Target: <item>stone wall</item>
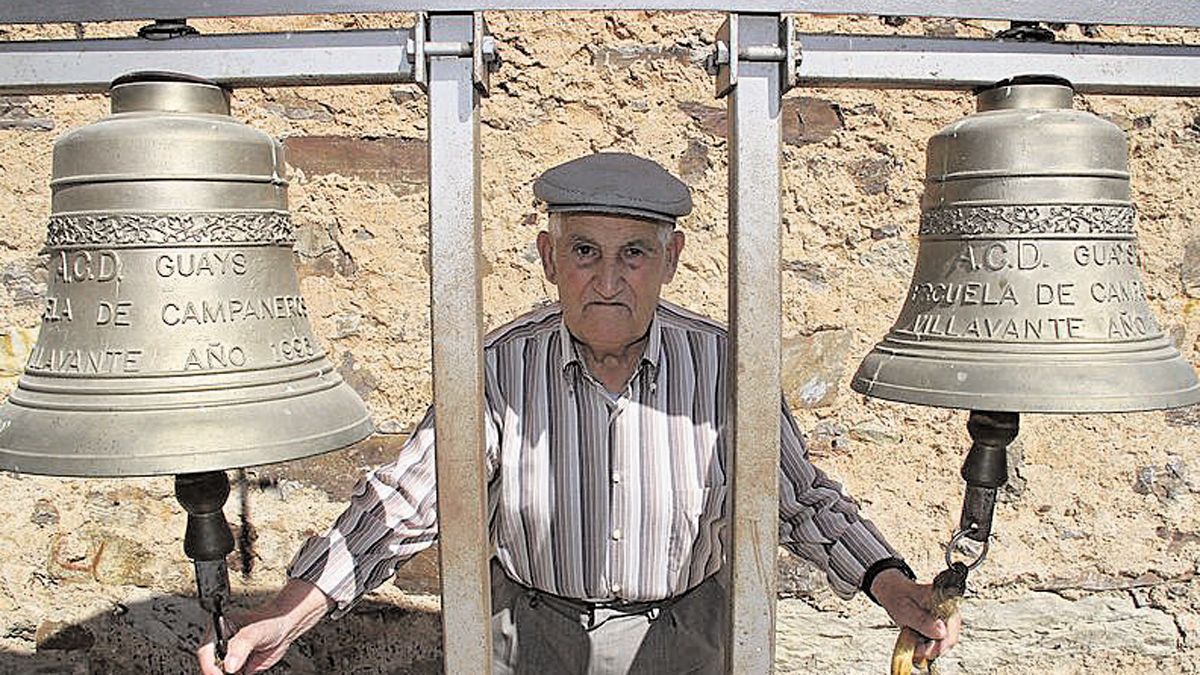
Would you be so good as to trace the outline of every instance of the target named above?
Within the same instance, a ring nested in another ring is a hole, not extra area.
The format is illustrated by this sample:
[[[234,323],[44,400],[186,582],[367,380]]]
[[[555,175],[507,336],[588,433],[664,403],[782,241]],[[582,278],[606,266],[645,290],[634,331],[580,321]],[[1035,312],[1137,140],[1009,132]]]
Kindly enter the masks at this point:
[[[965,413],[870,401],[849,391],[849,375],[898,313],[914,263],[925,139],[974,108],[966,93],[803,89],[785,98],[783,257],[785,388],[819,464],[839,479],[925,578],[935,573],[962,499],[958,468],[966,449]],[[1011,481],[998,508],[990,560],[972,578],[965,644],[946,663],[948,672],[1022,672],[1032,666],[1068,673],[1128,666],[1191,673],[1200,665],[1200,521],[1196,507],[1200,482],[1200,412],[1194,409],[1118,416],[1024,416]],[[288,151],[298,271],[316,332],[386,433],[350,451],[315,460],[249,471],[227,513],[249,545],[233,584],[247,603],[275,588],[294,549],[334,517],[360,468],[392,455],[430,400],[424,98],[414,86],[238,90],[233,116],[282,139]],[[542,221],[529,186],[543,169],[583,153],[609,149],[642,153],[673,169],[693,187],[697,210],[682,223],[689,242],[668,299],[723,319],[727,300],[725,111],[701,65],[723,16],[709,13],[493,13],[488,16],[505,61],[482,112],[485,319],[495,327],[548,297],[531,240]],[[184,522],[167,479],[71,480],[0,474],[0,515],[0,670],[7,672],[183,672],[202,617],[188,600],[193,585],[180,543]],[[1119,124],[1129,135],[1144,279],[1154,311],[1188,360],[1200,364],[1200,164],[1200,102],[1193,99],[1089,96],[1076,104]],[[58,135],[104,116],[108,102],[101,95],[0,98],[0,394],[10,391],[36,335],[46,272],[37,252],[44,238],[52,142]],[[437,566],[426,556],[402,572],[404,591],[385,587],[350,618],[324,626],[307,639],[281,672],[420,672],[436,669],[439,649],[430,578]],[[884,614],[861,598],[841,604],[804,565],[787,561],[779,614],[778,656],[780,671],[879,672],[893,633]],[[801,30],[983,37],[1004,26],[998,23],[799,17]],[[346,16],[192,22],[205,32],[406,26],[409,16]],[[1200,31],[1066,27],[1058,38],[1198,44]],[[136,24],[4,26],[3,39],[130,36]]]

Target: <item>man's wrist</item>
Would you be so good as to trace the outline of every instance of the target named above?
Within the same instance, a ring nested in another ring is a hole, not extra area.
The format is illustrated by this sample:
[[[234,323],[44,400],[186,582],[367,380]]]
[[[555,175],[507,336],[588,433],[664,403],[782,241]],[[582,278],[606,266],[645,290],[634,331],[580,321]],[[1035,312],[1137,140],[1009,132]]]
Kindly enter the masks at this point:
[[[290,639],[293,640],[321,621],[336,604],[333,600],[314,584],[306,580],[298,578],[290,578],[285,585],[273,599],[273,604],[276,615],[285,622]]]
[[[865,572],[862,580],[861,589],[876,605],[883,605],[876,595],[875,582],[883,573],[889,570],[894,570],[911,581],[915,581],[916,575],[903,559],[896,557],[888,557],[875,562]]]

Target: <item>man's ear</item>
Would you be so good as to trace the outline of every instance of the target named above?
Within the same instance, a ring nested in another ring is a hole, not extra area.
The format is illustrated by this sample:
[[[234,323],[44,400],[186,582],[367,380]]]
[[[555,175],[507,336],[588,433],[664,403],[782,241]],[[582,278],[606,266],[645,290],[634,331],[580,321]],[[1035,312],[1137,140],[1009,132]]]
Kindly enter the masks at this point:
[[[552,284],[557,284],[557,269],[554,257],[554,245],[552,236],[546,231],[542,231],[537,235],[536,244],[543,267],[544,274],[547,280]]]
[[[672,232],[665,249],[667,267],[665,271],[664,284],[670,282],[673,278],[677,269],[681,252],[685,244],[685,236],[682,231],[676,230]]]

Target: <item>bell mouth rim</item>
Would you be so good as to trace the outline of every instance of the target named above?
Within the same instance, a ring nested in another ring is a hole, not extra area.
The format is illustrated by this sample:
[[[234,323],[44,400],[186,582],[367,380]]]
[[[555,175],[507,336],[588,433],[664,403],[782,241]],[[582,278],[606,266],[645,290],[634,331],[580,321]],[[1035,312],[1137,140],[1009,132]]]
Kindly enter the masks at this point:
[[[202,448],[180,446],[149,455],[115,457],[109,454],[68,452],[57,454],[0,447],[0,469],[30,475],[89,478],[112,478],[145,477],[227,470],[297,460],[338,451],[365,440],[375,434],[375,428],[370,416],[364,408],[362,414],[346,420],[344,424],[334,427],[325,426],[303,436],[294,436],[268,442],[259,441],[245,444],[229,444]]]
[[[964,345],[961,341],[897,339],[894,331],[877,344],[859,365],[851,381],[851,389],[872,398],[933,407],[1025,413],[1070,414],[1126,413],[1171,409],[1200,403],[1200,380],[1168,338],[1162,336],[1112,343],[1088,342],[1092,349],[1080,350],[1078,342],[1056,344],[1052,351],[1043,343],[995,343]],[[1149,376],[1133,378],[1144,386],[1131,387],[1126,380],[1132,372]],[[1097,377],[1097,368],[1109,375]],[[1042,382],[1041,386],[1030,386],[1033,381]]]
[[[981,361],[1003,361],[997,355],[999,346],[1004,348],[1003,354],[1052,358],[1076,355],[1094,362],[1099,357],[1110,355],[1126,358],[1132,355],[1144,355],[1144,361],[1155,362],[1181,357],[1181,353],[1165,334],[1161,334],[1117,342],[1097,340],[1050,343],[1033,341],[1023,342],[939,339],[926,336],[909,336],[893,330],[872,348],[872,352],[883,352],[899,356],[928,353],[931,349],[940,352],[954,352],[956,358],[977,358]]]
[[[909,405],[965,410],[979,410],[1033,414],[1074,415],[1081,414],[1112,414],[1162,411],[1189,407],[1200,403],[1200,384],[1188,389],[1157,394],[1139,394],[1135,402],[1128,402],[1135,398],[1127,394],[1091,395],[1066,394],[1062,395],[1040,395],[1027,392],[991,392],[972,395],[951,391],[933,391],[886,382],[871,383],[857,377],[851,383],[851,388],[856,392],[871,398]],[[967,400],[973,396],[979,399],[977,403]]]

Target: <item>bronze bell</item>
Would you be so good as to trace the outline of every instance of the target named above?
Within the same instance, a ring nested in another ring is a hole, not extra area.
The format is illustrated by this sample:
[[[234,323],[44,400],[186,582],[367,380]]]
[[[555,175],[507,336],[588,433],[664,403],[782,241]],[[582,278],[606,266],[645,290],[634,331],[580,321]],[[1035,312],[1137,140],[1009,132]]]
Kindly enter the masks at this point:
[[[54,146],[51,214],[46,243],[50,274],[41,332],[17,388],[0,410],[0,468],[27,473],[73,476],[124,476],[197,473],[287,460],[340,448],[366,437],[372,429],[363,402],[339,375],[312,333],[292,260],[293,231],[287,210],[283,147],[271,137],[230,118],[229,92],[209,81],[172,74],[141,73],[117,79],[111,88],[111,116],[63,136]]]
[[[1166,336],[1149,308],[1139,274],[1125,135],[1118,127],[1087,112],[1072,109],[1073,89],[1062,79],[1033,76],[1002,82],[977,94],[977,112],[943,129],[929,141],[918,259],[906,301],[891,331],[862,362],[851,385],[862,394],[908,403],[992,411],[1073,413],[1135,411],[1183,406],[1200,402],[1200,386],[1196,374]]]

